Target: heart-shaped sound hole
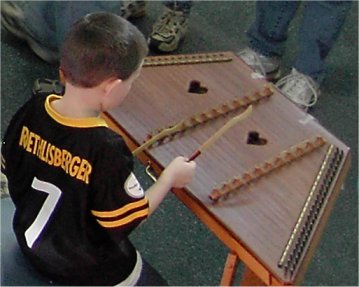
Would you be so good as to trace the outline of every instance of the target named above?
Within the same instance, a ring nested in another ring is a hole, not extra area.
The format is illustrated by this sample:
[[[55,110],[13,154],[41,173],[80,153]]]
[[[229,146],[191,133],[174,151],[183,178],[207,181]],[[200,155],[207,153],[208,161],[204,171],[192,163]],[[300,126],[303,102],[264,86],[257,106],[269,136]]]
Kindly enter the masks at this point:
[[[265,145],[267,143],[267,139],[261,137],[259,133],[255,131],[250,131],[248,134],[247,140],[247,144],[258,145]]]
[[[200,81],[194,80],[193,79],[190,83],[188,90],[189,93],[202,94],[206,93],[208,91],[207,87],[201,85]]]

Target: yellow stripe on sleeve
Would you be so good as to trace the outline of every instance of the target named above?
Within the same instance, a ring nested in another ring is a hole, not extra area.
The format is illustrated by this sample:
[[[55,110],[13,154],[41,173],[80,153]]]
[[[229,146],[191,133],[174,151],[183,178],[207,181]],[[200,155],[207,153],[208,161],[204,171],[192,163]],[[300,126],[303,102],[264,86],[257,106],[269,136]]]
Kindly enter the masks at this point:
[[[147,216],[149,211],[147,207],[145,210],[143,210],[133,213],[126,217],[122,219],[113,221],[105,221],[97,220],[100,225],[106,228],[113,228],[122,226],[132,222],[133,221],[139,218]]]
[[[93,210],[91,211],[94,216],[101,218],[109,218],[119,216],[133,209],[136,209],[142,206],[143,206],[147,205],[148,201],[148,200],[145,196],[144,198],[138,201],[131,203],[128,204],[116,210],[110,211],[97,211]]]

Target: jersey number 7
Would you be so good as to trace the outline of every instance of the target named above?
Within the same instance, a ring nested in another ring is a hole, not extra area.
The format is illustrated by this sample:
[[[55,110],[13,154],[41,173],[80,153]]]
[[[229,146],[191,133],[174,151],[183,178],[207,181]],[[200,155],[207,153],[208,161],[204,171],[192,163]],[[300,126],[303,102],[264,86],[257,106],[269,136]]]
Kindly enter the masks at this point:
[[[31,226],[26,230],[25,235],[26,241],[29,248],[31,248],[37,239],[40,235],[45,226],[54,210],[61,196],[61,190],[56,186],[50,183],[40,180],[35,177],[32,183],[32,188],[47,193],[48,195],[41,208],[37,216]]]

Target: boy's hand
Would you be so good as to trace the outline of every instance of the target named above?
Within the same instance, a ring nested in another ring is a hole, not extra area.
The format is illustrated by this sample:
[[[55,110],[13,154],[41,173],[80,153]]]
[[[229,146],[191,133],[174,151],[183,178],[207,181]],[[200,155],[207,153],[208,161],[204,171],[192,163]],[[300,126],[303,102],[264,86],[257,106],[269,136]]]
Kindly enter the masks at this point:
[[[195,172],[196,164],[194,161],[188,161],[188,159],[184,157],[180,156],[178,157],[177,157],[166,167],[162,173],[161,178],[163,180],[168,180],[171,186],[171,187],[178,188],[182,188],[186,185],[191,181],[193,177]]]
[[[182,188],[191,181],[194,175],[196,164],[194,161],[188,161],[188,159],[180,156],[175,158],[163,171],[161,175],[154,185],[151,186],[147,192],[146,195],[149,201],[149,214],[152,214],[163,200],[167,193],[173,188]]]

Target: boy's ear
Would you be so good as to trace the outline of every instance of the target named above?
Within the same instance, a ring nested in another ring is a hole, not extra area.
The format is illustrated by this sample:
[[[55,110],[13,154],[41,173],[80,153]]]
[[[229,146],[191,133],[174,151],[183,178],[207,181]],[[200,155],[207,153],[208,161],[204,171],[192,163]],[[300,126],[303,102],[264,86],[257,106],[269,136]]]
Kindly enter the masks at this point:
[[[104,89],[105,95],[106,95],[110,94],[113,90],[117,88],[122,84],[122,80],[121,79],[117,79],[113,78],[112,79],[108,79],[104,84]]]
[[[61,83],[65,85],[66,83],[66,78],[64,73],[61,67],[59,69],[59,79]]]

